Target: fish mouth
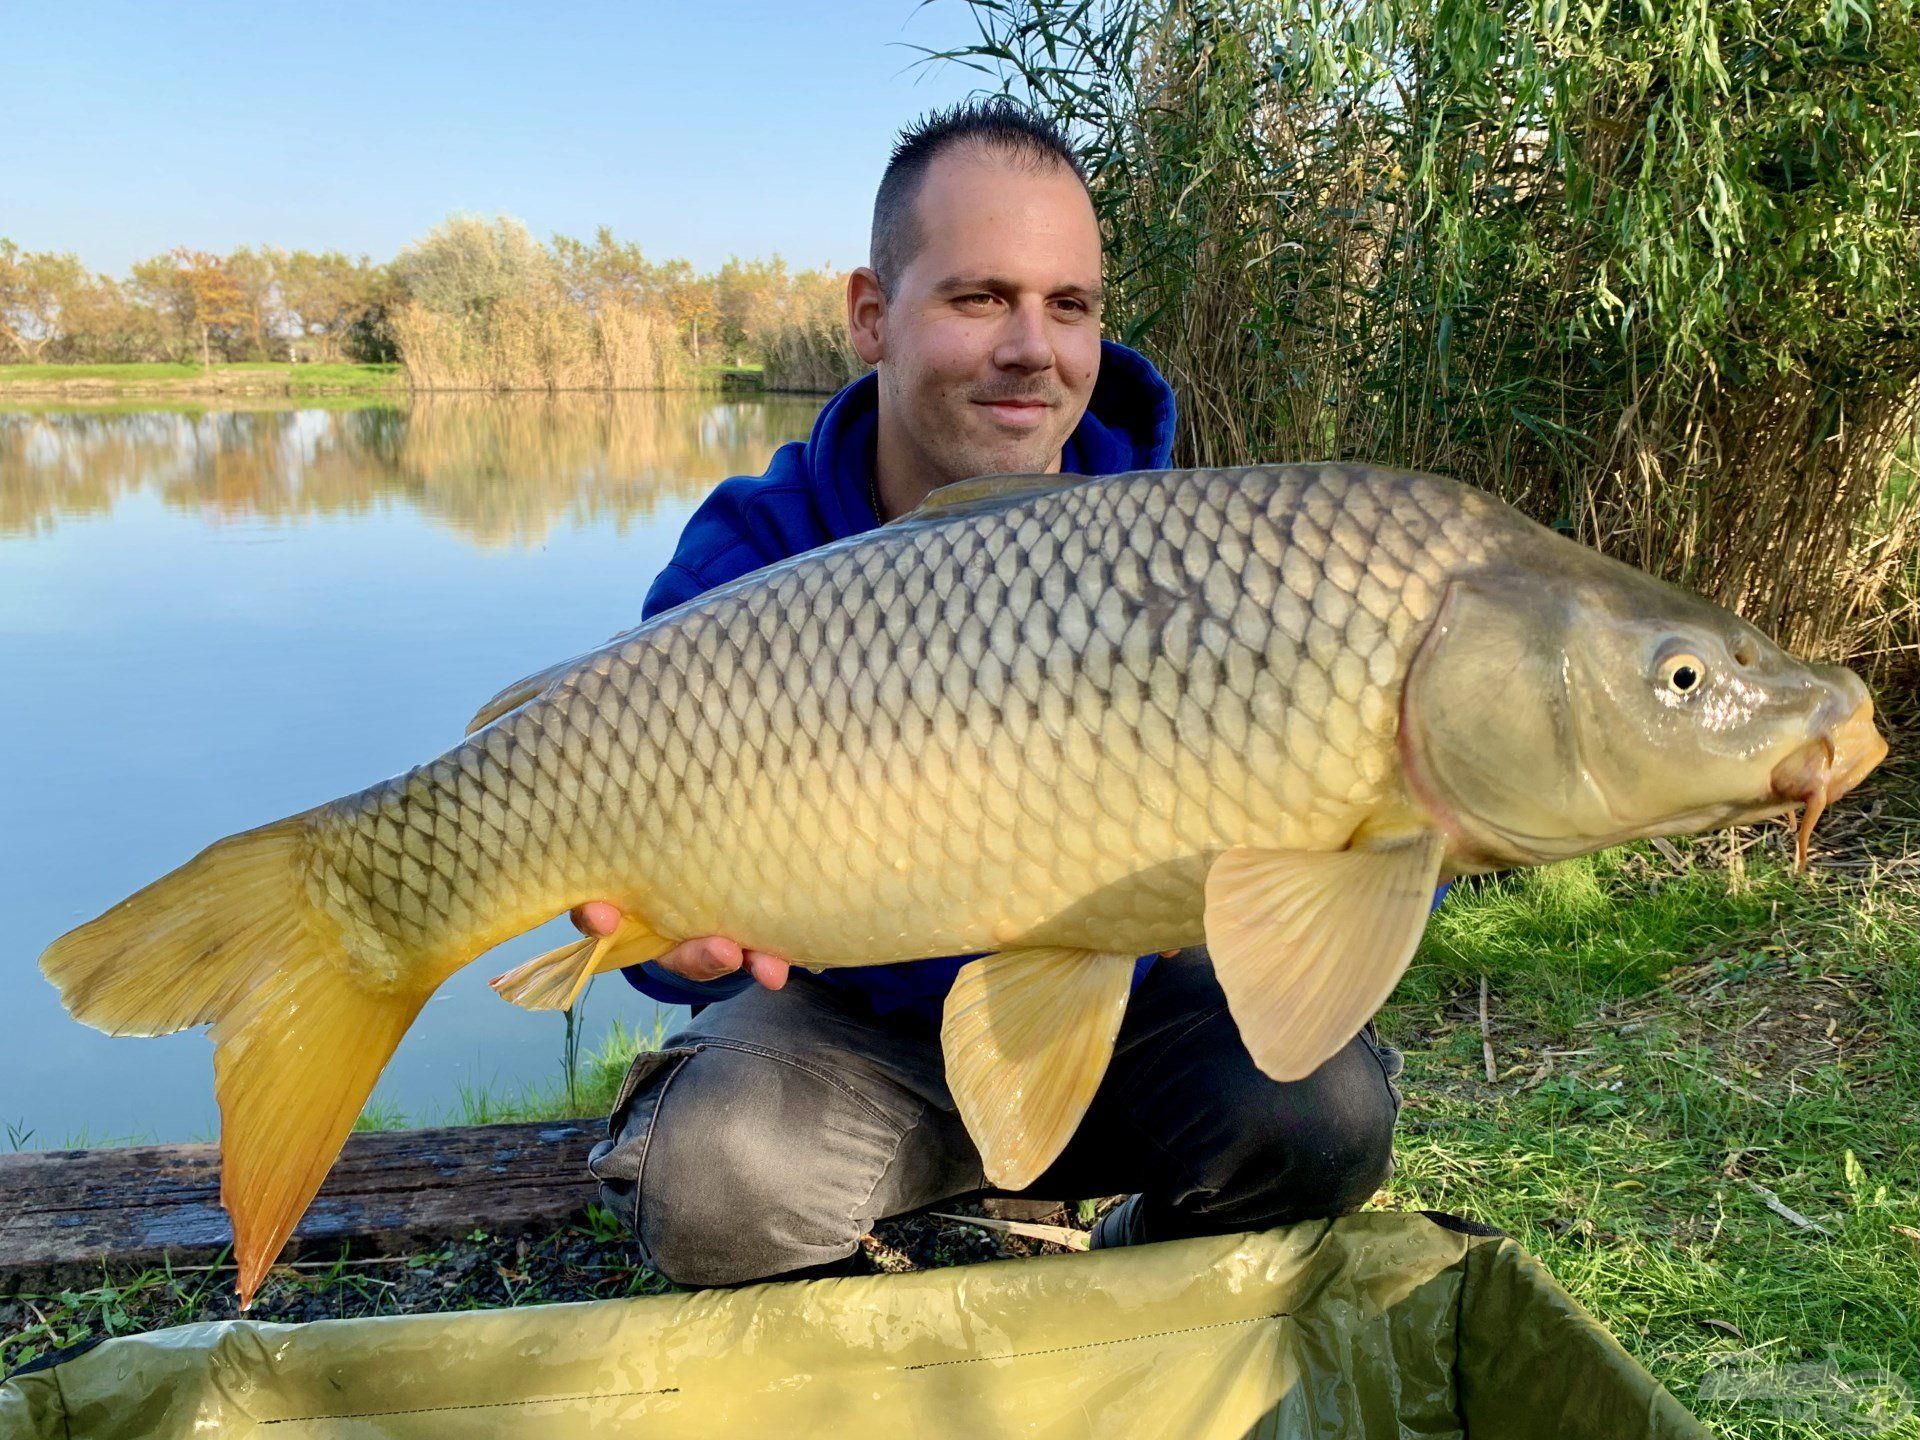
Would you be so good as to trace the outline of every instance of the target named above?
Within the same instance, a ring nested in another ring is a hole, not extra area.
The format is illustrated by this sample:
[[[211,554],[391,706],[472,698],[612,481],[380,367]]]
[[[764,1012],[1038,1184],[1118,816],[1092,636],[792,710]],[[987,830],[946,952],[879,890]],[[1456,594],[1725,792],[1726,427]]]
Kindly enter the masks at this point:
[[[1807,868],[1810,838],[1819,819],[1830,804],[1855,789],[1888,753],[1889,747],[1873,722],[1873,702],[1868,698],[1841,723],[1798,749],[1775,767],[1770,778],[1774,798],[1804,806],[1796,835],[1795,870],[1803,874]]]

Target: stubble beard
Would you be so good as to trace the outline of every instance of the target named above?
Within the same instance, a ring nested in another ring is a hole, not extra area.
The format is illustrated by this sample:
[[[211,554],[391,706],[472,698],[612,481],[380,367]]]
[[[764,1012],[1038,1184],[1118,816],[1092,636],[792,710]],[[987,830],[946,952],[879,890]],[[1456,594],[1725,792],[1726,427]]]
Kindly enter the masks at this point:
[[[945,414],[954,427],[944,436],[940,460],[955,480],[985,475],[1035,474],[1045,472],[1059,459],[1066,435],[1057,433],[1061,401],[1057,386],[1034,392],[1056,407],[1048,413],[1047,432],[1028,435],[994,435],[991,417],[974,404],[970,388],[954,391]]]
[[[1046,473],[1060,457],[1067,435],[997,435],[990,433],[991,418],[977,411],[972,398],[983,390],[977,382],[968,381],[941,388],[930,411],[939,429],[921,432],[911,424],[903,427],[930,473],[924,478],[938,486],[980,476]],[[1026,393],[1053,403],[1048,430],[1056,430],[1065,400],[1058,385],[1048,382],[1041,385],[1011,383],[989,390],[996,399]],[[883,397],[897,408],[896,413],[907,415],[912,401],[882,365],[880,380]]]

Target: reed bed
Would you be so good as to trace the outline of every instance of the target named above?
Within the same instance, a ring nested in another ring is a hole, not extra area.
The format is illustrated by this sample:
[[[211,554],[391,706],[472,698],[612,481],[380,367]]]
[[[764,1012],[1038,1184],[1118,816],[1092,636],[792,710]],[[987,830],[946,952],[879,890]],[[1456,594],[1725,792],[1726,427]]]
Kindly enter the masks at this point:
[[[1476,480],[1547,523],[1738,609],[1787,643],[1914,678],[1916,489],[1900,477],[1920,401],[1920,63],[1914,0],[1789,0],[1771,7],[1554,7],[1518,0],[1478,8],[1424,0],[1108,0],[973,0],[980,40],[945,55],[993,74],[1001,88],[1062,121],[1086,159],[1108,247],[1109,331],[1148,352],[1182,396],[1181,460],[1200,465],[1336,457],[1426,468]]]
[[[496,302],[482,311],[448,314],[414,301],[398,310],[390,323],[412,389],[424,391],[546,391],[685,388],[691,383],[689,362],[669,319],[624,303],[609,302],[589,311],[554,296],[543,302],[517,296]]]
[[[763,360],[762,385],[766,390],[833,393],[869,369],[854,350],[846,325],[846,278],[834,272],[807,272],[786,290],[781,306],[756,313],[746,331],[748,342]]]

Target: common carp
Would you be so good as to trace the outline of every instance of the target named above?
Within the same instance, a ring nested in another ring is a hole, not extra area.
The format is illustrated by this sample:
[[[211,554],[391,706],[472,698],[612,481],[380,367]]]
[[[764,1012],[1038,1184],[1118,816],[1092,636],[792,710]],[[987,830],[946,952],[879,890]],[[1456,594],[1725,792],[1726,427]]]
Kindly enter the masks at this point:
[[[397,1043],[435,987],[490,947],[588,899],[616,902],[622,927],[536,958],[493,983],[532,1007],[569,1005],[594,974],[660,955],[680,939],[715,932],[818,968],[987,951],[959,973],[942,1025],[949,1084],[994,1184],[1019,1188],[1041,1172],[1072,1134],[1106,1067],[1138,954],[1205,942],[1239,1030],[1260,1068],[1280,1080],[1307,1075],[1362,1027],[1410,961],[1438,881],[1804,809],[1799,862],[1814,818],[1885,756],[1866,686],[1846,669],[1800,662],[1736,615],[1543,528],[1476,488],[1431,476],[1344,464],[990,479],[945,486],[907,517],[749,574],[505,690],[479,713],[465,742],[414,770],[308,812],[228,838],[50,946],[41,963],[73,1016],[113,1034],[158,1034],[210,1023],[222,1127],[222,1198],[234,1225],[242,1298],[249,1300],[317,1188]]]

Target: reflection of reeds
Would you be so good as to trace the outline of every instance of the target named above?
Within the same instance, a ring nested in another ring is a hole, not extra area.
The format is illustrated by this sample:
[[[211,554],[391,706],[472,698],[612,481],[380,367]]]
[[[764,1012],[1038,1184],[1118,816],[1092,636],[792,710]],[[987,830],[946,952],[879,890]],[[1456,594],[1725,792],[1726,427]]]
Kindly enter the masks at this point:
[[[461,314],[447,314],[416,303],[401,307],[392,318],[393,333],[411,385],[415,390],[651,390],[684,388],[691,382],[687,359],[669,317],[623,300],[605,299],[591,310],[556,297],[512,296]]]
[[[688,501],[728,475],[761,471],[779,443],[805,435],[816,406],[801,400],[736,400],[685,393],[424,396],[409,409],[382,407],[327,411],[274,408],[183,413],[95,413],[53,410],[0,416],[0,535],[43,532],[60,518],[107,514],[122,497],[148,488],[172,506],[216,517],[289,517],[362,513],[395,501],[415,506],[482,544],[535,543],[557,523],[644,520],[663,499]]]
[[[815,407],[805,402],[735,402],[677,394],[649,393],[629,395],[427,396],[413,407],[394,466],[416,486],[424,506],[485,544],[536,540],[561,518],[581,522],[611,518],[622,524],[649,516],[661,499],[693,499],[726,475],[762,470],[778,442],[804,434]]]

